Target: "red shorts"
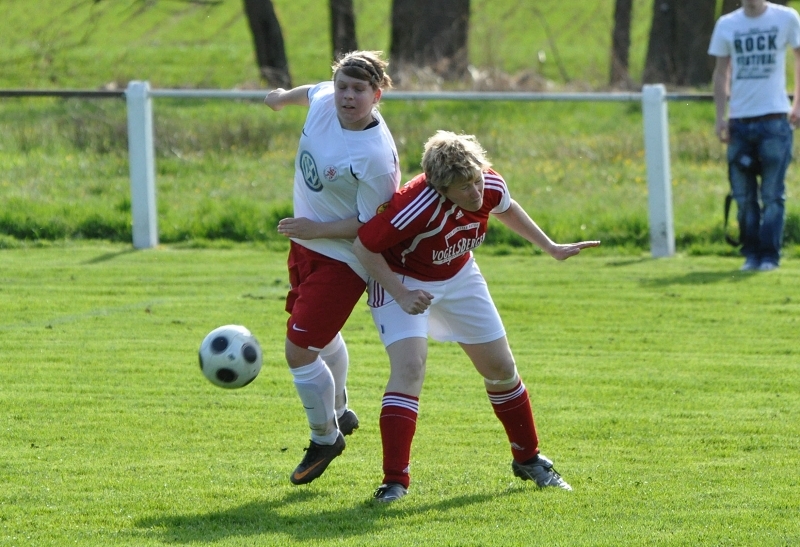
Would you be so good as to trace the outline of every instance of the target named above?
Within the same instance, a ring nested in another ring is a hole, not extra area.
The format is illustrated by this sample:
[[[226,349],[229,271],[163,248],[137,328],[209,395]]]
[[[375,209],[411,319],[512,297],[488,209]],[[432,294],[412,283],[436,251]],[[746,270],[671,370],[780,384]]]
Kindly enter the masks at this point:
[[[287,338],[297,346],[318,351],[328,344],[341,329],[366,289],[366,282],[345,263],[325,256],[295,243],[291,242],[288,263],[290,290],[286,299],[286,310],[290,315],[287,324]]]

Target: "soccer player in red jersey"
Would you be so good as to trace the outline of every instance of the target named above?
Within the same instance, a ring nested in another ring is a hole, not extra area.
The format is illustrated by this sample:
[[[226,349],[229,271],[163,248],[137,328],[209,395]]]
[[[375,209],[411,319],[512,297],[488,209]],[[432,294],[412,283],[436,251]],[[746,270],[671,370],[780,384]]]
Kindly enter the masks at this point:
[[[599,240],[559,245],[548,237],[511,196],[502,176],[492,169],[485,152],[474,136],[439,131],[425,143],[422,165],[424,172],[399,189],[382,212],[360,227],[353,250],[370,275],[368,298],[373,318],[390,359],[391,372],[382,403],[380,426],[382,439],[384,480],[373,495],[377,501],[390,502],[405,496],[410,483],[409,463],[426,363],[428,334],[436,340],[458,342],[482,377],[494,412],[505,428],[511,446],[513,474],[524,480],[533,480],[540,487],[572,488],[554,469],[551,461],[539,453],[539,444],[528,393],[518,373],[501,319],[471,251],[484,241],[490,213],[516,233],[560,261],[578,254],[582,249],[600,245]]]

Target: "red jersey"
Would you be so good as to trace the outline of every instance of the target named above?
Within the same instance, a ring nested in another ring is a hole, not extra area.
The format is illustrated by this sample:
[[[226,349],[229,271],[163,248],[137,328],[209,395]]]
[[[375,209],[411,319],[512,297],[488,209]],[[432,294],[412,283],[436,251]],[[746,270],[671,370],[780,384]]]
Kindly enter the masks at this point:
[[[483,174],[484,180],[483,204],[480,210],[474,212],[463,210],[428,185],[424,174],[418,175],[394,194],[385,210],[374,217],[361,227],[358,232],[359,239],[368,250],[382,254],[393,271],[423,281],[438,281],[450,279],[467,263],[474,249],[484,241],[490,213],[503,213],[510,207],[511,199],[504,179],[495,171],[489,170]]]

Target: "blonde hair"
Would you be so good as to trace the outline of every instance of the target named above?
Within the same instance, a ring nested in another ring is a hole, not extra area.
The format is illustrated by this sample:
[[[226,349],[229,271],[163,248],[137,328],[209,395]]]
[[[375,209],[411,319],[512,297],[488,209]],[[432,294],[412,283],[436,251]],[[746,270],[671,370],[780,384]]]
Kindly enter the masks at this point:
[[[344,55],[333,64],[332,68],[334,81],[339,71],[348,76],[369,82],[372,88],[377,91],[379,89],[390,89],[392,86],[392,80],[386,72],[388,62],[382,59],[382,51],[354,51]]]
[[[491,166],[486,153],[474,135],[458,135],[452,132],[439,130],[425,143],[422,161],[422,165],[428,184],[438,191],[445,193],[451,184],[474,180]]]

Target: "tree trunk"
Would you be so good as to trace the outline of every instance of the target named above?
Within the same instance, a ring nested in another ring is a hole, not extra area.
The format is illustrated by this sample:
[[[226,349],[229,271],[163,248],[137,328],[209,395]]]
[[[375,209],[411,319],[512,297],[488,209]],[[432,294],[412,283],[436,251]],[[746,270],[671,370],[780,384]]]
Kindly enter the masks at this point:
[[[257,63],[260,71],[261,78],[266,81],[272,87],[292,88],[291,80],[281,28],[273,7],[271,0],[244,0],[245,10],[253,37]]]
[[[352,51],[358,50],[356,31],[355,15],[352,0],[329,0],[331,23],[331,34],[333,53],[334,59],[338,59],[343,55]]]
[[[626,89],[631,87],[629,72],[629,65],[630,35],[632,12],[632,0],[616,0],[614,16],[614,26],[612,34],[612,45],[610,75],[609,81],[611,86],[624,88]]]
[[[706,54],[714,24],[716,4],[716,0],[655,0],[645,68],[643,78],[644,83],[661,83],[682,86],[704,85],[710,82],[713,69],[713,59]]]
[[[468,30],[470,7],[470,0],[392,0],[390,57],[392,64],[392,77],[400,83],[405,75],[429,69],[436,75],[447,80],[456,80],[464,78],[468,72]]]

